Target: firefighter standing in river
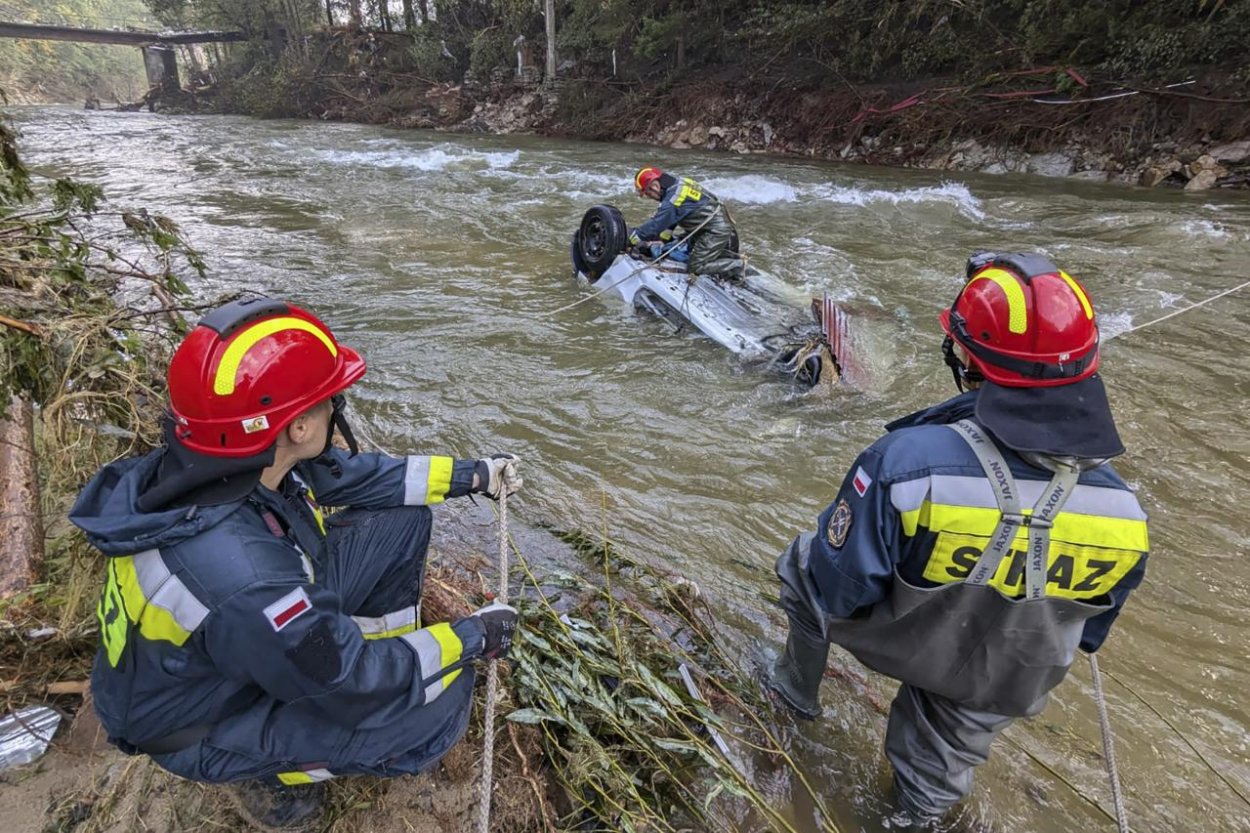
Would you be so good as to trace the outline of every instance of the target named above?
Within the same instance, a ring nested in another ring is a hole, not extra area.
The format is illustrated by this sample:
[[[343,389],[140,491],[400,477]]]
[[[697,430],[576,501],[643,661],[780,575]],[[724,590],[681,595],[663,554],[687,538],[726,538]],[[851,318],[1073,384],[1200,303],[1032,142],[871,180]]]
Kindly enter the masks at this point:
[[[101,641],[92,676],[93,703],[112,742],[129,754],[145,754],[173,773],[202,782],[241,782],[234,792],[245,817],[260,827],[304,828],[320,816],[322,781],[343,774],[406,775],[430,768],[461,738],[468,723],[476,660],[506,653],[517,621],[514,609],[496,603],[458,621],[419,627],[419,604],[434,503],[476,492],[495,498],[520,487],[515,456],[499,455],[481,460],[357,453],[344,413],[342,392],[365,373],[365,362],[309,313],[276,300],[259,298],[231,303],[206,315],[178,348],[169,367],[170,412],[164,449],[107,465],[82,492],[70,517],[108,558],[107,580],[99,606]],[[350,454],[329,444],[336,426],[353,449]],[[325,518],[320,505],[352,507]]]
[[[900,819],[922,825],[938,818],[971,791],[974,768],[986,760],[993,740],[1013,719],[1042,712],[1050,690],[1064,678],[1078,648],[1092,652],[1100,647],[1130,592],[1144,577],[1148,548],[1146,517],[1134,495],[1106,461],[1123,452],[1098,371],[1099,335],[1091,302],[1081,285],[1042,256],[979,254],[969,260],[966,285],[940,319],[947,336],[942,347],[962,394],[888,425],[888,433],[857,457],[813,533],[801,534],[777,561],[782,603],[791,624],[787,644],[773,671],[771,687],[803,718],[820,716],[818,693],[831,641],[845,647],[868,667],[903,682],[891,708],[885,742]]]

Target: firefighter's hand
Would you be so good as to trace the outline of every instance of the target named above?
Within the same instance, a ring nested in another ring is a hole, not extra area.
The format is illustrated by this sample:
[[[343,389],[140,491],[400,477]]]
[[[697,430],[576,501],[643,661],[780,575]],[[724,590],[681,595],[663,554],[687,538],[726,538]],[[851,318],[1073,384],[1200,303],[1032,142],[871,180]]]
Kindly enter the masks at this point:
[[[515,608],[496,601],[474,612],[471,616],[477,618],[483,627],[484,633],[483,658],[490,660],[501,658],[507,655],[512,643],[518,620],[518,614]]]
[[[481,459],[477,462],[473,492],[483,494],[494,500],[498,500],[501,494],[513,495],[523,486],[523,480],[518,471],[517,465],[520,461],[516,455],[504,453]]]

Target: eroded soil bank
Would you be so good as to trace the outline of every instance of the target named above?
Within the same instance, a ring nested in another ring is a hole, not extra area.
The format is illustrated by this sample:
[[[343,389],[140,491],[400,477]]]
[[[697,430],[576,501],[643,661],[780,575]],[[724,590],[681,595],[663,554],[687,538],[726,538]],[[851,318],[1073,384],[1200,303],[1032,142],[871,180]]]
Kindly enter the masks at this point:
[[[739,153],[784,154],[885,165],[1002,173],[1015,172],[1200,190],[1250,185],[1250,93],[1236,77],[1208,72],[1173,85],[1139,85],[1087,80],[1074,69],[1049,66],[993,75],[976,82],[936,78],[916,82],[822,88],[793,75],[765,76],[730,67],[701,73],[674,84],[570,76],[553,84],[538,83],[534,74],[497,70],[488,78],[468,73],[462,83],[434,82],[413,68],[403,36],[337,30],[308,56],[253,65],[245,74],[197,77],[188,93],[164,105],[176,109],[335,120],[462,132],[527,133],[557,137],[631,142]]]

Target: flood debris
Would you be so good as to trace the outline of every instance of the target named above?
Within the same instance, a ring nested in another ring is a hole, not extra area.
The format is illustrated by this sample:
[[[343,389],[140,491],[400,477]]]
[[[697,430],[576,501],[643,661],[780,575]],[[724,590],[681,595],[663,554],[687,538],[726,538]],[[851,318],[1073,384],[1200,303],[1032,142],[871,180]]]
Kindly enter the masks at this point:
[[[0,719],[0,772],[38,760],[46,751],[62,720],[61,713],[45,706],[27,706]]]

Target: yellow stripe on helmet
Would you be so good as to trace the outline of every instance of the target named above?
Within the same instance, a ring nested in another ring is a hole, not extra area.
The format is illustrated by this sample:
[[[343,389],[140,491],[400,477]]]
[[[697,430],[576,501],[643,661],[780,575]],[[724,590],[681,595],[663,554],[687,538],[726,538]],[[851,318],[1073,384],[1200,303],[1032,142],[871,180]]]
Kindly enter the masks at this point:
[[[332,356],[337,356],[337,349],[334,343],[326,333],[315,325],[303,319],[292,317],[279,317],[260,322],[241,332],[227,348],[218,366],[214,381],[213,392],[218,395],[228,395],[234,392],[239,365],[250,349],[263,339],[280,332],[291,330],[300,330],[314,334],[326,347]]]
[[[642,190],[642,186],[641,181],[644,174],[655,169],[651,166],[640,168],[635,177],[635,186],[636,190]]]
[[[1059,275],[1072,289],[1081,303],[1082,307],[1087,318],[1093,320],[1094,314],[1091,305],[1086,294],[1075,280],[1065,272],[1060,270]]]
[[[1019,278],[1009,271],[999,268],[993,267],[984,270],[974,276],[969,283],[974,282],[979,279],[986,279],[994,282],[1002,289],[1007,299],[1009,311],[1009,331],[1018,334],[1024,334],[1028,328],[1027,304]]]

